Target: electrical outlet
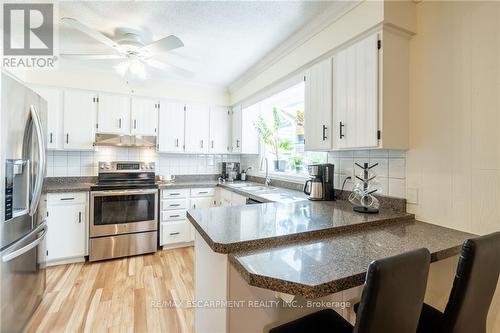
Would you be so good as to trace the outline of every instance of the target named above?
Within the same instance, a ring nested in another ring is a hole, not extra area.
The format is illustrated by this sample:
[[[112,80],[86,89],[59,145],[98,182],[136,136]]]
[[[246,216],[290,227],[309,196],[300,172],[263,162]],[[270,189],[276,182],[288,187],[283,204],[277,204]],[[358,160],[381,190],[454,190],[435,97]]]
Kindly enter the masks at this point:
[[[407,203],[414,204],[418,204],[418,188],[407,188],[406,198],[407,202]]]

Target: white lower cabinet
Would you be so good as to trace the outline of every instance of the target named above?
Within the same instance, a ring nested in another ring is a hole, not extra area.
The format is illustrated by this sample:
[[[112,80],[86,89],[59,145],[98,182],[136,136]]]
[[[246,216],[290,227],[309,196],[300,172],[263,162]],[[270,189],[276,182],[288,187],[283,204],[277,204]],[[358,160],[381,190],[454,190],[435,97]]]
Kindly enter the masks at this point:
[[[216,189],[213,187],[209,188],[175,189],[162,189],[160,197],[161,198],[160,225],[160,245],[167,247],[180,247],[192,244],[194,240],[195,230],[186,217],[186,213],[189,208],[205,208],[212,207],[216,205],[215,197]]]
[[[62,193],[48,194],[48,204],[47,208],[48,214],[47,223],[48,227],[47,240],[47,257],[48,265],[73,262],[83,261],[85,256],[88,255],[88,194],[85,192],[77,193]]]
[[[216,201],[218,206],[235,206],[246,205],[246,203],[247,197],[238,194],[221,188],[220,187],[218,196]]]
[[[190,226],[186,220],[181,220],[179,221],[162,222],[160,226],[161,237],[161,245],[166,245],[176,243],[183,243],[192,241],[191,237],[191,233]]]

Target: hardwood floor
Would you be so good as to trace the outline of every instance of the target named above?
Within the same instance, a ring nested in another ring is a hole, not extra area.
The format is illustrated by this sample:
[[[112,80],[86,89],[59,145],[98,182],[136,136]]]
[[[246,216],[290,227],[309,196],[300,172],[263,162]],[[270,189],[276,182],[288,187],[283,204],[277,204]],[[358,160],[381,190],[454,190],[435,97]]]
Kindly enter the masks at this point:
[[[25,332],[193,332],[193,309],[182,307],[168,306],[168,301],[190,300],[194,299],[194,254],[193,247],[179,249],[160,251],[154,254],[92,263],[84,263],[56,266],[47,269],[47,289],[43,301],[26,327]]]

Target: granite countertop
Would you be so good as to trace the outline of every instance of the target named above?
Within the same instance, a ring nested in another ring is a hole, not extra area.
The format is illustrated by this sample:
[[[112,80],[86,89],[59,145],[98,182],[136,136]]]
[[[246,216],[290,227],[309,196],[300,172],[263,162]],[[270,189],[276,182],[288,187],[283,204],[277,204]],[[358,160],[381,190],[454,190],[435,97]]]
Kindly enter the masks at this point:
[[[86,192],[90,191],[90,187],[96,183],[96,177],[50,177],[45,179],[43,190],[44,193],[56,193],[79,192]]]
[[[363,214],[354,212],[350,203],[343,201],[332,201],[318,202],[306,200],[293,203],[267,203],[256,205],[218,207],[207,209],[190,209],[187,214],[188,218],[213,251],[220,253],[230,253],[238,251],[274,246],[295,241],[303,241],[349,231],[358,230],[379,225],[414,219],[414,214],[402,213],[387,209],[382,209],[379,214]]]
[[[329,237],[311,241],[307,241],[248,252],[240,252],[229,255],[229,260],[240,273],[249,285],[289,294],[298,295],[308,298],[315,298],[334,293],[363,284],[367,268],[371,261],[423,247],[428,248],[431,253],[432,262],[458,254],[464,240],[476,236],[470,234],[414,220],[400,223],[334,235]]]

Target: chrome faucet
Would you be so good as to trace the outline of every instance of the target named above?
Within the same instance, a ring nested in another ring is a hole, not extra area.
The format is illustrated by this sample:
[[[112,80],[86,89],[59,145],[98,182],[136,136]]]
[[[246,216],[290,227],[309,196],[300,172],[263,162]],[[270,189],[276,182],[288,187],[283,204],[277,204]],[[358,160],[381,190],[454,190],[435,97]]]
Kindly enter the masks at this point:
[[[266,157],[262,157],[261,159],[260,168],[262,171],[264,160],[265,162],[266,167],[265,180],[265,186],[269,186],[271,184],[271,180],[268,176],[269,167],[268,166],[268,158]]]

